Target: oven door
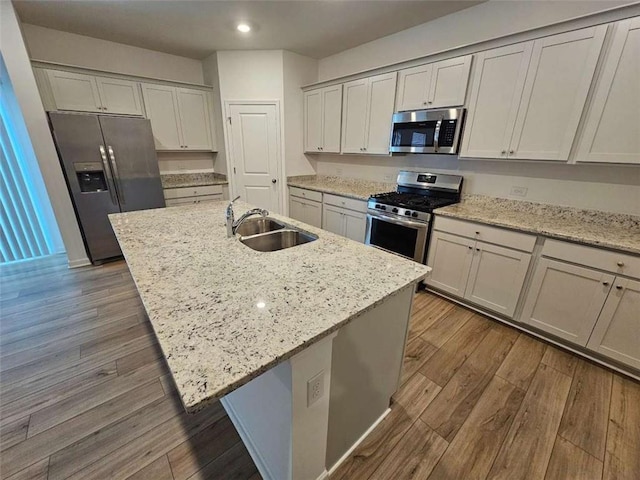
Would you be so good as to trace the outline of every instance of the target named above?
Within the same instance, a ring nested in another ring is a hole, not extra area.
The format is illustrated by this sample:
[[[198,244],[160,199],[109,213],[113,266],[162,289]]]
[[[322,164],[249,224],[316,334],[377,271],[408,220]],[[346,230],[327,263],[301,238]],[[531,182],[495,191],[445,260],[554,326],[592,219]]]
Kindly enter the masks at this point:
[[[426,223],[369,211],[367,215],[366,244],[375,246],[386,251],[400,255],[420,263],[424,263],[424,258],[429,224]]]

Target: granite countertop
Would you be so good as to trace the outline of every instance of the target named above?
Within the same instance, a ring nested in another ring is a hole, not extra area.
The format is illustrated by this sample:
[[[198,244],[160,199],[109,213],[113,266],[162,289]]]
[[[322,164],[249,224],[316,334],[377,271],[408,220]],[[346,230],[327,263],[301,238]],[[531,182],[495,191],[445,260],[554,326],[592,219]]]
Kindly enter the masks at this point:
[[[372,194],[395,191],[397,186],[395,183],[386,183],[350,178],[327,176],[308,175],[306,176],[288,177],[287,181],[289,186],[297,187],[333,194],[344,196],[361,200],[367,200]]]
[[[227,238],[224,213],[227,203],[222,201],[171,208],[114,214],[109,217],[187,412],[195,412],[321,339],[405,287],[425,278],[430,269],[425,266],[278,215],[273,216],[318,235],[317,241],[274,252],[256,252],[233,238]],[[234,209],[240,214],[252,206],[238,201]]]
[[[218,173],[208,172],[204,172],[202,173],[165,174],[161,174],[162,187],[165,189],[169,188],[192,187],[197,186],[220,185],[229,184],[226,176]]]
[[[583,244],[609,248],[640,255],[640,217],[593,210],[588,210],[522,201],[509,200],[477,195],[466,195],[461,203],[437,209],[434,214],[493,225]]]

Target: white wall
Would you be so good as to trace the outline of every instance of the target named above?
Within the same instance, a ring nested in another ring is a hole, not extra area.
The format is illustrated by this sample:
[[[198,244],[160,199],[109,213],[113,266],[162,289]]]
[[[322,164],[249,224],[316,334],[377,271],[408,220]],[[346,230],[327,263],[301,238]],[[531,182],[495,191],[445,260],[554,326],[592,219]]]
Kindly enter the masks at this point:
[[[75,266],[89,263],[75,215],[46,118],[20,28],[20,23],[10,1],[0,1],[0,47],[11,82],[28,132],[62,237],[70,265]]]
[[[497,197],[621,213],[640,215],[640,169],[634,166],[581,165],[553,164],[538,162],[491,161],[481,160],[459,160],[455,156],[437,155],[413,155],[386,157],[347,155],[322,155],[317,164],[317,174],[322,175],[332,175],[390,182],[395,182],[399,169],[419,170],[440,173],[460,174],[464,176],[463,192],[469,194],[479,194]],[[525,198],[510,194],[512,186],[528,188]]]
[[[218,51],[217,54],[220,90],[222,101],[235,100],[283,100],[283,50],[264,50],[262,51]]]
[[[219,75],[217,54],[215,53],[202,61],[204,79],[205,83],[213,86],[213,103],[214,125],[215,123],[214,133],[216,137],[216,142],[218,153],[215,155],[214,168],[216,172],[227,175],[227,161],[223,127],[224,123],[223,102],[222,104],[219,80]]]
[[[316,81],[317,77],[317,60],[284,50],[283,59],[284,79],[284,104],[285,162],[287,176],[315,174],[315,159],[311,156],[307,156],[303,153],[304,149],[304,130],[303,105],[304,97],[300,87]]]
[[[359,46],[319,60],[319,82],[410,60],[524,31],[627,4],[635,3],[629,0],[584,1],[558,0],[552,2],[541,0],[516,1],[492,0]]]
[[[202,67],[202,63],[198,60],[159,52],[118,43],[56,30],[29,24],[23,24],[23,30],[31,59],[72,65],[81,67],[138,76],[200,84],[204,83]]]

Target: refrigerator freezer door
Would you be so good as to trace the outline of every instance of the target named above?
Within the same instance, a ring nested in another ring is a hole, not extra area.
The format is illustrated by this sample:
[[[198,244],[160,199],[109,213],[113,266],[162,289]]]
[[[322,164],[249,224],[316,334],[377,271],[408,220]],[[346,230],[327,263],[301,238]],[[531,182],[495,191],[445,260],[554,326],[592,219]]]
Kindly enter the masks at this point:
[[[146,119],[102,116],[98,118],[101,125],[110,164],[122,212],[164,207],[165,205],[158,164],[150,121]]]
[[[107,157],[98,117],[94,115],[61,113],[52,112],[49,115],[55,141],[66,179],[71,194],[77,217],[81,225],[84,239],[90,258],[94,262],[121,255],[121,251],[108,219],[107,214],[120,212],[119,206]]]

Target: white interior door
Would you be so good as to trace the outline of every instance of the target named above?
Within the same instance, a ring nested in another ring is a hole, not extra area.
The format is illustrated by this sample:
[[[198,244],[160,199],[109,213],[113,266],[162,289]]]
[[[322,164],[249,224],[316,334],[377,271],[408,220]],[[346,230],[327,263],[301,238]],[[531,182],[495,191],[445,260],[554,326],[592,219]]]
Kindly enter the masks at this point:
[[[234,194],[246,202],[273,212],[280,213],[281,209],[279,180],[281,159],[278,108],[276,104],[252,104],[228,103],[227,112],[230,122],[228,131],[229,145],[229,160],[231,169]]]

